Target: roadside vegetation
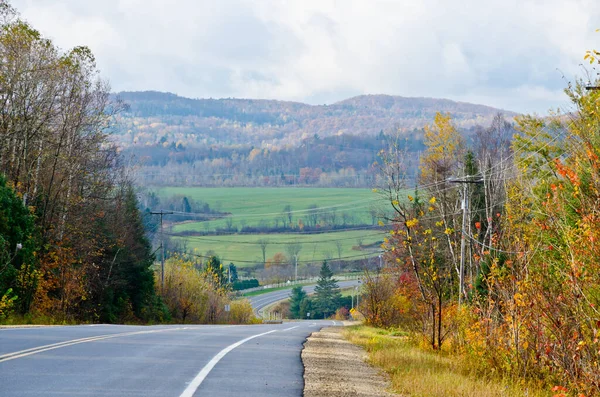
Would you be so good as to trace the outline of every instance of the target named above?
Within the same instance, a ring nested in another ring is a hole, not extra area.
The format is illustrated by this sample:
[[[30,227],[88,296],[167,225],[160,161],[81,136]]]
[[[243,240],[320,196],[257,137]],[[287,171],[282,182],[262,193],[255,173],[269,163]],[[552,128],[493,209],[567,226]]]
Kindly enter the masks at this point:
[[[404,331],[387,330],[365,326],[352,326],[344,329],[343,334],[346,339],[364,348],[368,353],[368,360],[372,365],[382,368],[390,377],[392,391],[404,396],[451,397],[519,397],[523,396],[536,397],[551,396],[550,392],[546,391],[535,385],[527,385],[507,379],[503,379],[490,376],[484,376],[469,365],[469,356],[458,356],[447,350],[441,352],[433,351],[427,346],[419,346],[418,342],[410,338],[410,334]]]
[[[425,390],[440,390],[440,395],[502,395],[502,385],[507,385],[506,393],[519,385],[537,385],[542,390],[558,397],[573,396],[582,397],[600,395],[600,271],[599,262],[600,216],[598,210],[600,199],[600,92],[579,81],[565,89],[573,108],[571,112],[541,119],[533,116],[518,116],[515,136],[512,126],[499,115],[490,128],[478,130],[470,143],[454,127],[450,115],[438,114],[434,123],[425,129],[425,149],[420,162],[419,186],[410,195],[405,192],[402,151],[393,145],[382,153],[382,172],[388,182],[379,188],[395,212],[389,234],[384,243],[386,268],[380,274],[366,273],[360,309],[367,325],[385,329],[401,329],[410,338],[396,339],[386,332],[368,328],[351,332],[349,336],[369,347],[372,361],[392,373],[397,391],[418,395],[431,395]],[[432,381],[406,374],[414,369],[420,374],[431,373]],[[465,378],[465,374],[497,382],[497,386]],[[516,388],[515,395],[531,395],[531,391]]]

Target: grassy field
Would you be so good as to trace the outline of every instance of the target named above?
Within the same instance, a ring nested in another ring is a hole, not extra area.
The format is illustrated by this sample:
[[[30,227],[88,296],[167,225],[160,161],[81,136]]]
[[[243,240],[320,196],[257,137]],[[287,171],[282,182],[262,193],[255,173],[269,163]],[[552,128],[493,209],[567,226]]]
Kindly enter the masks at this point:
[[[337,224],[342,224],[345,216],[347,224],[372,224],[373,220],[370,213],[370,209],[378,209],[383,203],[380,196],[368,189],[332,188],[202,188],[168,187],[157,190],[158,196],[182,195],[195,200],[208,203],[211,208],[221,212],[228,212],[232,214],[230,218],[233,222],[233,226],[240,228],[244,226],[274,226],[277,219],[281,218],[283,209],[286,205],[290,206],[293,214],[292,223],[296,225],[300,219],[307,225],[307,210],[312,204],[320,208],[316,211],[321,215],[335,213]],[[175,225],[172,231],[177,232],[193,230],[200,231],[207,231],[225,227],[226,219],[221,219],[209,222],[192,222]]]
[[[365,348],[369,355],[369,361],[384,370],[390,375],[393,391],[404,396],[459,397],[513,397],[522,396],[539,397],[553,395],[533,386],[527,387],[511,380],[485,379],[470,372],[468,363],[463,358],[446,353],[438,353],[422,350],[404,336],[390,331],[363,326],[346,328],[344,332],[345,337],[352,342]]]
[[[352,249],[361,241],[363,245],[372,244],[383,240],[384,232],[369,230],[360,230],[356,231],[346,231],[317,234],[281,234],[247,235],[201,236],[175,237],[186,242],[188,251],[192,250],[200,255],[212,251],[221,257],[223,262],[227,263],[232,262],[241,268],[254,263],[262,263],[262,252],[258,240],[265,239],[269,241],[265,251],[267,259],[272,257],[277,253],[286,253],[286,245],[293,242],[301,243],[301,248],[298,258],[299,262],[320,262],[326,259],[336,259],[340,258],[355,259],[376,255],[375,250],[360,250]],[[338,254],[338,243],[341,248]]]

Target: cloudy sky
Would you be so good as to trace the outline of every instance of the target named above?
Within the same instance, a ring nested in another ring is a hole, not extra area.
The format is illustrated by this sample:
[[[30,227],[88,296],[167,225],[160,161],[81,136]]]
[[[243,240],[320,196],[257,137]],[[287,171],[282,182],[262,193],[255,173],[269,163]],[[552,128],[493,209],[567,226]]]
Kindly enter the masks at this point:
[[[550,108],[565,107],[567,103],[562,91],[568,81],[585,76],[586,71],[581,65],[586,50],[600,47],[600,0],[234,0],[11,0],[22,16],[63,49],[85,44],[93,50],[102,73],[110,82],[114,91],[133,90],[160,90],[190,97],[238,97],[292,100],[316,104],[331,103],[358,94],[379,94],[436,97],[479,103],[516,111],[545,113]]]

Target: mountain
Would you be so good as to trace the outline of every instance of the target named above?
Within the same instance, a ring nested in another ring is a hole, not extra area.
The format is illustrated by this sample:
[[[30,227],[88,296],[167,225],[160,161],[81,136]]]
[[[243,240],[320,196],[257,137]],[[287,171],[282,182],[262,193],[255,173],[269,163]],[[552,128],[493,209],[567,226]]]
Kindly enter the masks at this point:
[[[181,97],[174,94],[151,91],[141,92],[122,92],[114,95],[129,105],[129,109],[120,115],[117,138],[121,146],[164,144],[174,143],[181,146],[226,145],[242,144],[263,147],[298,145],[302,140],[312,136],[327,137],[339,135],[371,136],[397,128],[405,132],[421,128],[432,121],[437,111],[450,112],[457,127],[468,129],[478,125],[488,126],[495,114],[500,112],[511,119],[516,113],[481,105],[431,98],[412,98],[384,95],[363,95],[347,99],[330,105],[311,105],[295,102],[271,100],[241,99],[193,99]]]

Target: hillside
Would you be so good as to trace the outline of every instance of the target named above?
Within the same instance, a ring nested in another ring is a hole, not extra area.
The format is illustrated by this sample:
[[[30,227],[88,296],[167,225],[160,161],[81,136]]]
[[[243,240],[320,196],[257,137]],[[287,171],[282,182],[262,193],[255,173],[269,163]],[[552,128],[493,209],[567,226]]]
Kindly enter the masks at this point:
[[[124,92],[116,95],[128,105],[128,110],[119,115],[115,138],[127,156],[134,157],[139,165],[137,169],[138,183],[146,185],[179,186],[271,186],[304,185],[327,187],[369,187],[376,183],[378,152],[387,146],[386,135],[399,130],[408,153],[409,173],[416,172],[418,154],[423,148],[422,138],[424,125],[431,123],[437,111],[452,113],[455,124],[467,134],[477,128],[489,126],[500,110],[485,106],[440,99],[371,95],[358,96],[329,105],[310,105],[294,102],[246,99],[190,99],[167,93],[153,92]],[[502,112],[507,119],[516,115],[511,112]]]
[[[516,114],[491,107],[442,99],[424,98],[411,98],[383,95],[364,95],[351,98],[329,105],[309,105],[301,103],[271,100],[239,99],[190,99],[167,93],[149,92],[122,92],[116,95],[131,107],[119,117],[120,125],[118,133],[120,143],[123,147],[173,142],[177,144],[192,146],[211,144],[247,144],[266,147],[289,145],[296,145],[303,139],[317,135],[322,138],[341,134],[365,136],[373,136],[379,133],[397,127],[405,131],[421,128],[432,120],[437,111],[451,113],[457,125],[466,129],[479,125],[489,125],[494,115],[500,111],[510,118]]]

